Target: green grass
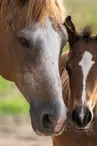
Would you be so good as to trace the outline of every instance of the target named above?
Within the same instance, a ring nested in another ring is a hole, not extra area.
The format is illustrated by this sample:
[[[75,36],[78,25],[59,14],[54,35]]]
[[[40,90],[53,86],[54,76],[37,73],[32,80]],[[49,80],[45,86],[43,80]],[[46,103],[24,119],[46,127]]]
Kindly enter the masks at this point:
[[[75,25],[77,30],[78,30],[87,24],[92,26],[95,34],[97,33],[97,0],[64,0],[65,2],[65,6],[67,10],[67,15],[71,15],[72,17],[72,19]],[[20,93],[13,83],[7,81],[0,77],[0,114],[28,114],[29,108],[29,106],[27,102],[23,96]],[[64,49],[64,51],[68,50],[68,44],[67,44]]]
[[[84,26],[87,25],[91,25],[93,28],[94,32],[97,32],[97,0],[64,0],[65,2],[64,1],[67,11],[67,15],[71,15],[75,25],[76,25],[76,27],[78,30]]]
[[[5,115],[11,114],[13,115],[20,114],[28,114],[29,110],[29,105],[27,103],[27,101],[26,101],[22,98],[18,96],[17,97],[1,99],[0,102],[0,115],[6,114]]]
[[[1,77],[0,78],[0,115],[4,115],[2,114],[6,115],[11,114],[17,115],[15,114],[28,114],[29,110],[29,105],[25,98],[24,98],[17,88],[14,84],[14,83],[7,81]]]

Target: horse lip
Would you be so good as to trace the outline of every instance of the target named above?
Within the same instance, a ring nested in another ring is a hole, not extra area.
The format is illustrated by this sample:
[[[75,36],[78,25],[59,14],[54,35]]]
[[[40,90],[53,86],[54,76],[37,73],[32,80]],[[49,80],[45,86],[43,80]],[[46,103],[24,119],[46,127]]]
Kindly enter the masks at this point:
[[[67,120],[65,120],[61,128],[61,130],[57,131],[54,132],[56,133],[52,135],[54,136],[58,136],[62,134],[64,132],[66,125]]]
[[[53,136],[58,136],[62,134],[64,132],[65,128],[65,121],[63,125],[63,126],[60,131],[60,132],[55,133]]]
[[[73,126],[74,124],[74,129],[78,131],[83,131],[87,130],[90,124],[86,125],[88,126],[82,127],[78,127],[74,122]]]
[[[65,127],[65,122],[67,121],[64,121],[63,125],[60,131],[56,132],[52,131],[54,132],[48,133],[43,132],[45,133],[42,132],[42,134],[37,128],[36,124],[34,122],[33,125],[31,121],[32,127],[33,129],[38,136],[57,136],[61,135],[64,131]]]
[[[36,124],[35,123],[31,121],[31,123],[32,127],[35,132],[38,131],[36,127]]]
[[[57,122],[55,129],[55,132],[58,133],[59,133],[61,128],[62,130],[66,122],[67,117],[66,114],[63,116],[61,116]]]
[[[34,121],[32,122],[31,120],[31,124],[34,131],[38,136],[51,136],[56,135],[54,132],[54,131],[50,133],[44,133],[46,132],[43,133],[42,131],[42,133],[38,130],[36,125]]]
[[[35,133],[39,136],[45,136],[45,135],[41,133],[37,130]]]
[[[53,121],[54,125],[53,129],[47,132],[44,130],[46,129],[44,129],[39,130],[37,127],[37,125],[35,121],[34,120],[33,116],[31,116],[31,123],[32,127],[36,134],[40,136],[45,136],[43,135],[48,136],[57,136],[63,133],[63,132],[65,128],[65,125],[67,124],[65,124],[67,120],[67,114],[65,113],[64,115],[63,113],[59,119],[58,121],[57,119],[57,123],[54,119]],[[30,115],[32,115],[31,112]],[[51,119],[50,119],[51,121],[53,120]],[[40,128],[42,128],[41,126]],[[40,131],[42,130],[42,132]]]

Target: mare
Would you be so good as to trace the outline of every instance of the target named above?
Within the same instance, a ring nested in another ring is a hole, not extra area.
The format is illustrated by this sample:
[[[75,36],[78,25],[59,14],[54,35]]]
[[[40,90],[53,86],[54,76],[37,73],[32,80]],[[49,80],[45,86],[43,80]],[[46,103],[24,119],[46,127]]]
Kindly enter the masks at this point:
[[[13,81],[24,96],[28,101],[30,105],[30,113],[32,126],[35,132],[40,135],[48,135],[59,134],[63,128],[66,118],[66,107],[63,101],[62,92],[61,81],[59,73],[59,65],[60,55],[64,46],[67,41],[67,35],[66,28],[62,24],[64,20],[64,8],[62,3],[58,0],[0,0],[0,75],[9,81]]]
[[[84,27],[84,29],[79,33],[77,32],[73,23],[70,16],[69,15],[66,19],[65,25],[68,33],[69,50],[69,54],[68,52],[64,54],[61,58],[60,70],[63,89],[63,93],[64,101],[68,109],[68,118],[66,126],[64,131],[61,135],[57,137],[53,137],[54,146],[96,146],[97,144],[97,36],[92,35],[92,29],[89,27]]]

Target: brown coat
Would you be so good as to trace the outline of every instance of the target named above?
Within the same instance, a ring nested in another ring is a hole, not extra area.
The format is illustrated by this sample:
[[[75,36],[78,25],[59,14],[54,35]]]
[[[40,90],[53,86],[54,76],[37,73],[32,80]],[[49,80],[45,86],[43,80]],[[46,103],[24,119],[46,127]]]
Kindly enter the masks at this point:
[[[78,131],[76,131],[72,124],[67,125],[64,131],[60,136],[54,137],[53,138],[53,146],[97,146],[97,134],[96,130],[97,130],[96,118],[94,118],[92,126],[90,130],[86,132]],[[67,106],[68,107],[70,100],[70,91],[69,84],[68,75],[67,75],[65,67],[66,61],[68,57],[68,52],[66,52],[61,58],[60,66],[61,80],[62,80],[63,92],[64,101]]]

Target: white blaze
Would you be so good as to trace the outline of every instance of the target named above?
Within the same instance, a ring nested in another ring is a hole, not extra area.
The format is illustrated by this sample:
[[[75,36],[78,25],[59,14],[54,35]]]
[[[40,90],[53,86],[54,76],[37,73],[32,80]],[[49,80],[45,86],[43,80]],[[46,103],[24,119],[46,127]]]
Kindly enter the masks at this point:
[[[80,62],[79,63],[79,67],[80,65],[82,70],[83,76],[83,84],[82,97],[82,104],[84,104],[86,99],[86,83],[89,72],[95,62],[95,61],[92,60],[93,56],[90,52],[86,51],[85,51]]]
[[[82,106],[81,112],[79,116],[81,120],[82,122],[84,118],[84,110]]]

